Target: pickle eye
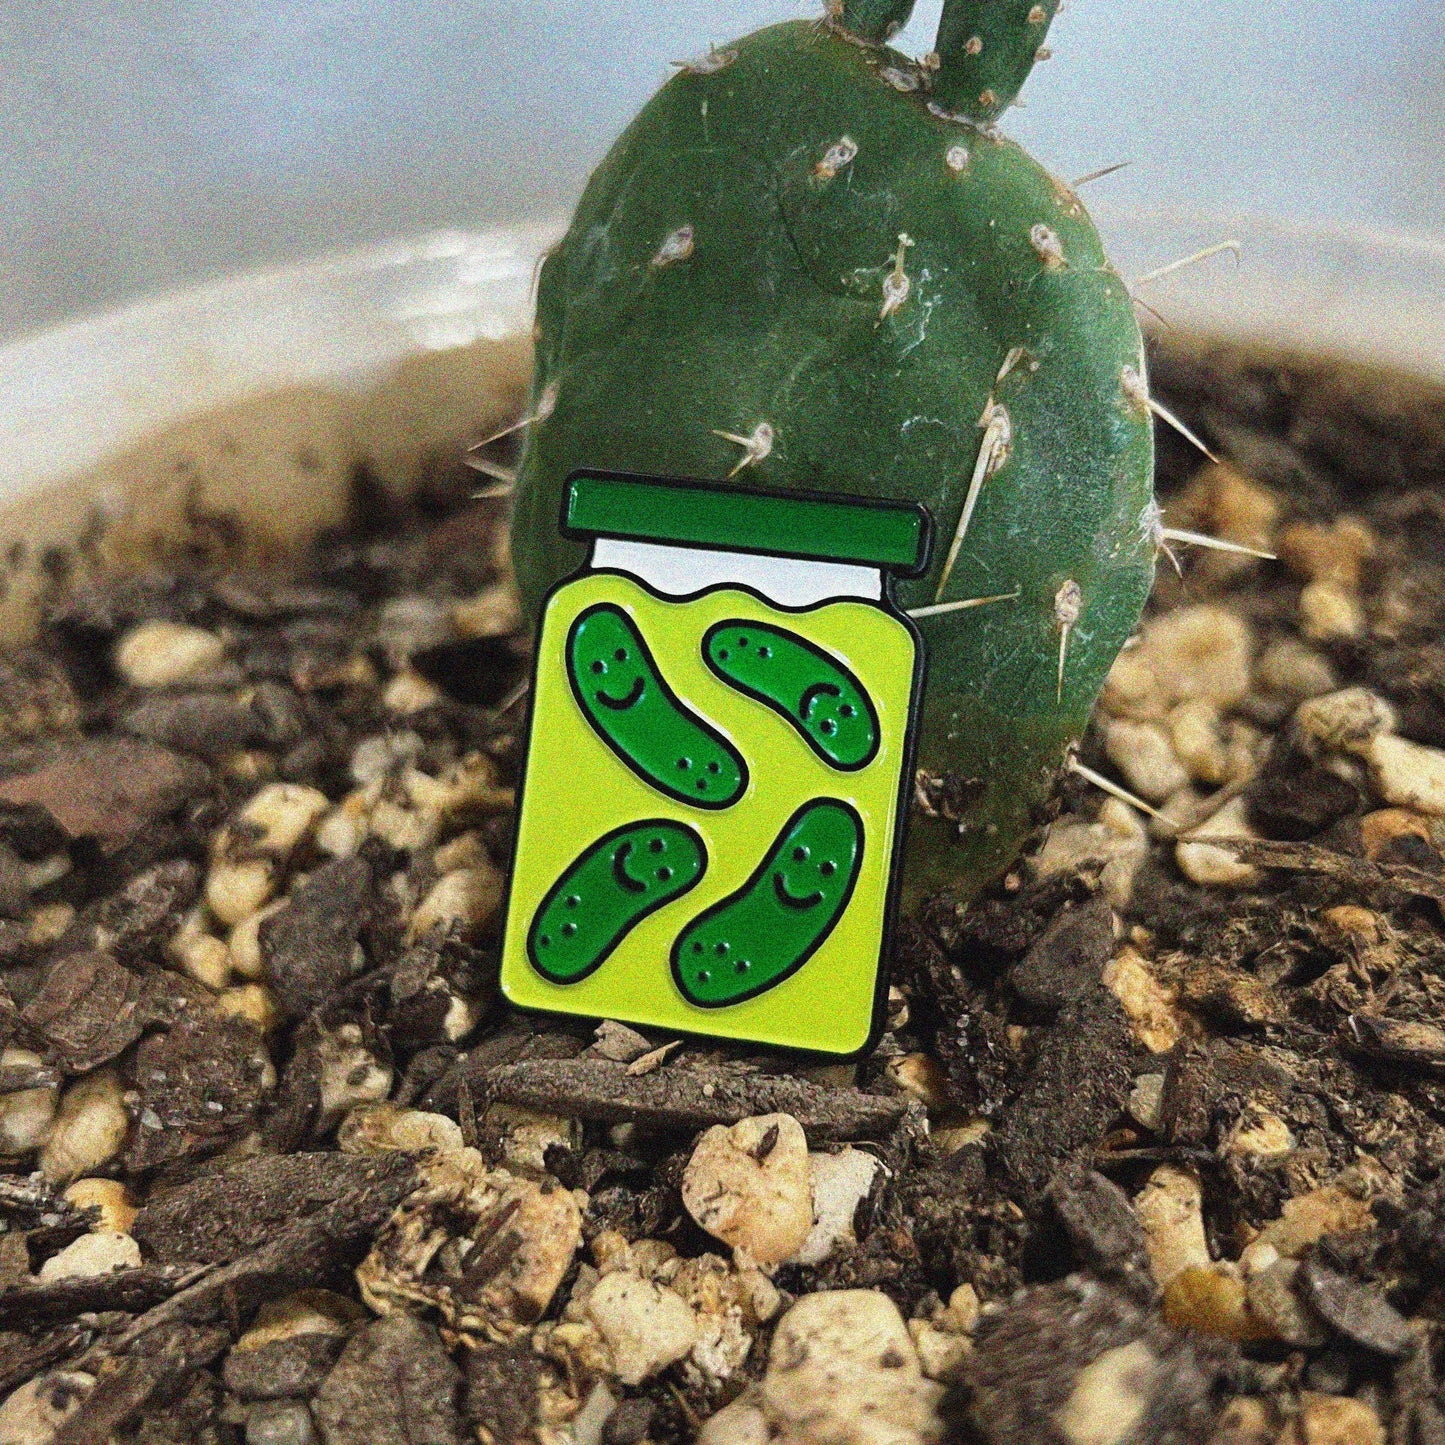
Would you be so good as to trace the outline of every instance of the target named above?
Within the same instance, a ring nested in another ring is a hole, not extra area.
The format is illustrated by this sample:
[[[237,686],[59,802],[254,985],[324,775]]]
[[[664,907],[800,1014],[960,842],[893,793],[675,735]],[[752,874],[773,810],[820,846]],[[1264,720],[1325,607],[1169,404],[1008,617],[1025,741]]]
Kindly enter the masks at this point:
[[[606,665],[602,660],[597,660],[591,663],[591,670],[594,675],[600,675],[606,671]]]
[[[615,660],[619,662],[624,662],[628,660],[628,654],[625,649],[620,647],[615,650],[614,655]]]

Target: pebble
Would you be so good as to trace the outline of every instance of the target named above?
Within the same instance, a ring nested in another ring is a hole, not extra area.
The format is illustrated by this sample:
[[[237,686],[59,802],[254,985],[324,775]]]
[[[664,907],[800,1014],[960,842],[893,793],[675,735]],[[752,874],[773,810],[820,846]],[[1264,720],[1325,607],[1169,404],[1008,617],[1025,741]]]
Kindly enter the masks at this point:
[[[1054,1418],[1068,1445],[1123,1445],[1132,1438],[1150,1403],[1149,1385],[1159,1373],[1160,1361],[1142,1338],[1104,1351],[1075,1374],[1073,1388]]]
[[[351,1109],[337,1129],[337,1144],[342,1153],[375,1155],[393,1151],[414,1152],[460,1148],[465,1143],[460,1126],[446,1115],[399,1107],[389,1102],[361,1104]]]
[[[228,935],[227,943],[232,969],[244,979],[256,981],[265,980],[268,976],[268,968],[260,943],[260,929],[263,923],[286,906],[286,899],[277,899],[252,912],[235,924]]]
[[[454,625],[447,605],[423,595],[414,594],[394,597],[384,603],[377,614],[375,638],[393,668],[403,666],[412,655],[449,642],[455,639]]]
[[[697,1437],[697,1445],[775,1445],[775,1439],[769,1426],[766,1415],[753,1394],[745,1393],[704,1422]]]
[[[416,807],[450,821],[491,815],[512,808],[515,791],[499,784],[497,764],[485,753],[473,751],[435,777],[414,768],[406,769],[403,780],[407,794]]]
[[[1041,850],[1029,862],[1034,875],[1041,880],[1061,875],[1071,875],[1101,863],[1100,882],[1108,902],[1117,909],[1126,909],[1132,896],[1135,877],[1149,852],[1149,835],[1137,811],[1116,799],[1108,798],[1100,808],[1096,821],[1064,820],[1051,827]]]
[[[813,1223],[805,1241],[788,1263],[818,1266],[839,1249],[855,1243],[854,1220],[858,1205],[867,1198],[883,1164],[871,1154],[849,1147],[834,1153],[813,1152],[808,1156],[813,1202]]]
[[[1301,1296],[1331,1328],[1365,1350],[1392,1359],[1402,1358],[1414,1350],[1418,1341],[1407,1320],[1388,1303],[1380,1289],[1359,1283],[1311,1258],[1300,1267],[1298,1283]]]
[[[227,927],[232,927],[261,909],[274,895],[277,884],[277,871],[275,862],[265,857],[234,862],[223,858],[213,861],[208,871],[205,890],[206,902],[219,921]]]
[[[79,1410],[95,1384],[95,1377],[80,1371],[57,1371],[40,1375],[13,1391],[0,1406],[0,1445],[50,1445],[65,1422]]]
[[[595,1031],[595,1042],[590,1046],[589,1053],[614,1062],[630,1063],[651,1051],[654,1045],[644,1035],[616,1021],[604,1020]]]
[[[1366,619],[1358,595],[1335,581],[1311,582],[1302,589],[1299,601],[1300,631],[1308,640],[1320,642],[1355,639],[1363,636],[1366,629]]]
[[[1181,607],[1152,620],[1143,632],[1139,648],[1140,660],[1150,668],[1156,679],[1167,710],[1178,703],[1201,698],[1225,712],[1243,700],[1249,691],[1252,679],[1253,636],[1248,621],[1232,611],[1209,603]]]
[[[325,795],[317,789],[296,784],[272,783],[261,788],[241,809],[236,821],[243,826],[237,830],[247,845],[274,857],[285,859],[308,837],[331,806]]]
[[[1232,850],[1212,845],[1203,840],[1212,837],[1258,838],[1248,821],[1246,800],[1241,796],[1232,799],[1177,843],[1175,853],[1179,869],[1192,881],[1202,885],[1233,889],[1247,888],[1259,881],[1261,874],[1254,865],[1240,861]]]
[[[1436,817],[1445,816],[1445,750],[1429,747],[1389,735],[1379,735],[1372,740],[1367,756],[1375,786],[1383,800],[1392,805]]]
[[[1298,577],[1314,582],[1332,582],[1349,591],[1358,591],[1362,577],[1362,566],[1377,550],[1377,540],[1371,528],[1361,519],[1344,515],[1327,526],[1319,523],[1295,522],[1286,527],[1279,536],[1277,551],[1280,558]]]
[[[245,1439],[247,1445],[314,1445],[317,1435],[312,1415],[306,1403],[300,1400],[257,1401],[247,1413]]]
[[[1126,944],[1110,960],[1102,972],[1102,982],[1118,999],[1129,1021],[1131,1032],[1137,1042],[1151,1053],[1164,1054],[1169,1052],[1186,1036],[1197,1031],[1191,1020],[1177,1005],[1177,990],[1162,983],[1156,976],[1146,958],[1134,946]]]
[[[117,644],[114,655],[117,668],[130,685],[148,688],[172,687],[215,672],[225,658],[225,643],[217,635],[203,629],[167,621],[157,620],[139,624],[127,632]]]
[[[1301,1394],[1297,1410],[1278,1438],[1278,1445],[1386,1445],[1386,1432],[1375,1411],[1367,1404],[1351,1397],[1321,1394],[1307,1391]]]
[[[1324,752],[1368,753],[1373,742],[1380,735],[1393,733],[1397,724],[1396,712],[1389,702],[1367,688],[1354,686],[1306,699],[1295,711],[1292,726],[1296,741],[1305,755],[1317,758]]]
[[[1169,524],[1195,531],[1259,551],[1272,551],[1280,507],[1272,493],[1257,482],[1224,463],[1205,466],[1172,500],[1168,512]],[[1201,549],[1190,556],[1189,574],[1190,586],[1215,586],[1261,566],[1258,558],[1233,553]]]
[[[1313,1349],[1322,1347],[1330,1337],[1317,1315],[1302,1302],[1296,1290],[1296,1277],[1300,1267],[1297,1261],[1278,1258],[1271,1263],[1248,1274],[1246,1281],[1246,1295],[1251,1312],[1270,1330],[1274,1337],[1295,1348]]]
[[[403,716],[409,716],[429,710],[442,704],[445,700],[445,694],[434,684],[410,668],[406,668],[393,677],[382,692],[382,704],[387,710]]]
[[[1213,787],[1223,784],[1229,778],[1231,759],[1225,744],[1220,711],[1209,701],[1196,699],[1181,704],[1171,712],[1168,719],[1169,735],[1174,755],[1192,780]]]
[[[1338,690],[1338,681],[1335,671],[1329,660],[1294,637],[1285,637],[1270,643],[1255,664],[1255,683],[1265,692],[1291,701],[1298,702]]]
[[[886,1067],[889,1076],[905,1094],[923,1104],[927,1110],[938,1111],[947,1107],[952,1100],[946,1073],[938,1062],[925,1053],[914,1052],[899,1055],[889,1060]]]
[[[53,1085],[39,1088],[18,1090],[0,1095],[0,1155],[24,1155],[39,1147],[55,1115],[60,1087]],[[44,1063],[42,1056],[32,1051],[10,1046],[0,1051],[0,1068],[41,1068]]]
[[[1277,1159],[1291,1153],[1296,1146],[1296,1141],[1286,1122],[1275,1113],[1252,1103],[1240,1115],[1221,1142],[1220,1152],[1227,1156]]]
[[[500,907],[504,891],[504,880],[499,870],[489,863],[472,868],[456,869],[439,879],[418,906],[408,926],[408,940],[414,942],[434,928],[456,929],[463,938],[475,938],[493,921]]]
[[[1160,803],[1189,782],[1189,776],[1175,752],[1168,729],[1159,723],[1116,720],[1109,724],[1104,735],[1106,755],[1122,775],[1129,789],[1149,802]]]
[[[503,1160],[511,1168],[547,1171],[547,1150],[555,1147],[568,1151],[581,1151],[582,1131],[579,1123],[566,1117],[513,1105],[489,1105],[480,1122],[484,1131],[498,1140]]]
[[[354,1024],[343,1024],[334,1032],[322,1032],[316,1045],[320,1115],[316,1127],[316,1133],[325,1133],[357,1105],[387,1100],[394,1077],[391,1066],[383,1062],[364,1046],[360,1027]]]
[[[1361,844],[1367,858],[1376,862],[1392,843],[1401,838],[1417,838],[1439,852],[1445,828],[1439,821],[1407,809],[1397,808],[1386,808],[1370,812],[1360,819]]]
[[[693,1310],[677,1293],[628,1269],[618,1269],[602,1277],[587,1299],[586,1312],[608,1346],[615,1372],[624,1385],[636,1386],[688,1354],[697,1340],[697,1322]]]
[[[346,1337],[354,1324],[365,1317],[365,1311],[345,1296],[323,1289],[306,1289],[263,1302],[257,1311],[250,1327],[237,1341],[235,1348],[254,1350],[303,1335],[319,1334],[337,1337]]]
[[[1135,1212],[1143,1229],[1151,1273],[1161,1288],[1186,1269],[1209,1270],[1212,1265],[1203,1223],[1201,1183],[1197,1174],[1165,1163],[1154,1170],[1145,1186],[1134,1198]]]
[[[907,1326],[895,1303],[876,1290],[821,1291],[803,1297],[784,1315],[775,1332],[760,1393],[764,1411],[773,1432],[795,1445],[916,1445],[935,1439],[941,1431],[935,1410],[942,1388],[924,1376]]]
[[[1270,1338],[1273,1330],[1250,1310],[1245,1281],[1236,1267],[1227,1263],[1216,1263],[1206,1266],[1189,1266],[1176,1273],[1164,1287],[1161,1307],[1165,1321],[1178,1330],[1191,1329],[1234,1341],[1245,1342]]]
[[[765,1270],[783,1263],[802,1247],[812,1229],[813,1214],[807,1141],[802,1128],[791,1115],[774,1114],[743,1119],[733,1126],[715,1125],[702,1135],[686,1167],[682,1182],[682,1200],[690,1215],[704,1230],[733,1247],[740,1257]]]
[[[1164,691],[1153,669],[1137,646],[1120,652],[1108,673],[1099,702],[1100,711],[1107,717],[1140,721],[1162,718],[1168,711]]]
[[[87,1278],[109,1274],[115,1270],[140,1267],[142,1261],[141,1250],[137,1241],[127,1233],[107,1230],[90,1232],[81,1236],[42,1264],[39,1274],[40,1281],[46,1283],[75,1278]]]
[[[259,983],[248,983],[225,988],[216,996],[215,1011],[225,1017],[241,1019],[252,1024],[264,1035],[270,1035],[281,1022],[282,1012],[271,988]]]
[[[105,1178],[81,1178],[69,1185],[63,1192],[64,1199],[78,1210],[94,1209],[99,1211],[91,1230],[129,1233],[138,1212],[137,1208],[126,1187],[121,1181]]]
[[[519,599],[515,586],[510,581],[497,584],[470,598],[453,604],[451,610],[452,621],[460,635],[466,638],[502,637],[519,630],[522,619]]]
[[[59,1108],[40,1153],[40,1165],[45,1178],[52,1183],[67,1183],[80,1176],[99,1172],[118,1155],[126,1139],[130,1121],[123,1102],[123,1089],[114,1069],[106,1067],[71,1083],[61,1097]]]
[[[1130,1094],[1127,1107],[1130,1115],[1139,1125],[1153,1133],[1160,1133],[1163,1127],[1163,1102],[1165,1079],[1164,1073],[1150,1073],[1137,1076]]]
[[[214,991],[222,990],[229,982],[232,970],[232,951],[225,941],[208,933],[201,932],[187,933],[182,932],[168,944],[168,952],[187,975]]]
[[[1285,1258],[1298,1258],[1312,1245],[1329,1235],[1374,1229],[1376,1222],[1368,1201],[1339,1184],[1325,1186],[1284,1202],[1280,1217],[1267,1223],[1241,1254],[1241,1263],[1248,1269],[1252,1268],[1260,1253],[1267,1249]]]

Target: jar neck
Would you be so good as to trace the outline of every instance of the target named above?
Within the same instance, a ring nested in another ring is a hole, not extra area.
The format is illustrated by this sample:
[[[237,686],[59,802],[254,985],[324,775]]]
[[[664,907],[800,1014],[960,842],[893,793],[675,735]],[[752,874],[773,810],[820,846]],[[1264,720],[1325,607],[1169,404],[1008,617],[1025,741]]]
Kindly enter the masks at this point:
[[[599,536],[593,544],[591,567],[629,573],[664,595],[686,597],[724,585],[739,585],[756,591],[775,604],[791,608],[812,606],[824,601],[848,597],[877,601],[883,597],[882,569],[855,564],[679,546]]]

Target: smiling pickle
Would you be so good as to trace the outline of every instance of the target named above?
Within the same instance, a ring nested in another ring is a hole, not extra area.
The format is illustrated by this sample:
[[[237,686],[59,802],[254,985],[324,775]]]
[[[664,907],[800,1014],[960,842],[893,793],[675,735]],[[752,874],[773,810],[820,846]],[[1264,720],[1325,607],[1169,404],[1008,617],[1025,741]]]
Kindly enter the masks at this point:
[[[626,934],[647,915],[693,888],[707,869],[707,855],[700,836],[688,826],[668,820],[647,820],[616,829],[586,849],[565,871],[537,908],[528,936],[528,955],[534,967],[551,982],[562,984],[582,981],[602,964]]]
[[[633,620],[618,606],[604,602],[586,610],[576,618],[567,637],[567,670],[573,693],[587,720],[618,757],[643,780],[671,798],[706,810],[730,807],[744,792],[749,777],[744,759],[723,736],[684,705],[668,687]]]
[[[703,656],[708,666],[720,679],[773,709],[790,722],[817,755],[831,766],[848,772],[864,767],[876,756],[879,745],[879,725],[876,710],[864,687],[842,663],[796,633],[772,625],[727,619],[712,626],[703,639]]]
[[[699,914],[672,945],[671,968],[678,987],[690,1003],[709,1009],[734,1004],[773,988],[797,972],[821,945],[844,912],[860,870],[864,844],[862,820],[853,808],[837,800],[821,799],[806,803],[787,821],[759,868],[740,889]]]

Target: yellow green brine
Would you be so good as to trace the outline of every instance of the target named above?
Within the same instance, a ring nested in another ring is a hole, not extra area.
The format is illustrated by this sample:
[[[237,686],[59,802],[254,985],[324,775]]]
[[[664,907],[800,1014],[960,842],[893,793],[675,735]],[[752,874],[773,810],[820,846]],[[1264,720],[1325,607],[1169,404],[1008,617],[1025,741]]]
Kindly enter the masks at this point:
[[[926,510],[914,505],[600,473],[578,473],[565,486],[563,532],[591,543],[588,561],[548,595],[541,617],[501,971],[504,996],[523,1007],[836,1055],[866,1050],[879,1026],[923,663],[918,631],[890,600],[890,580],[926,566],[932,529]]]

